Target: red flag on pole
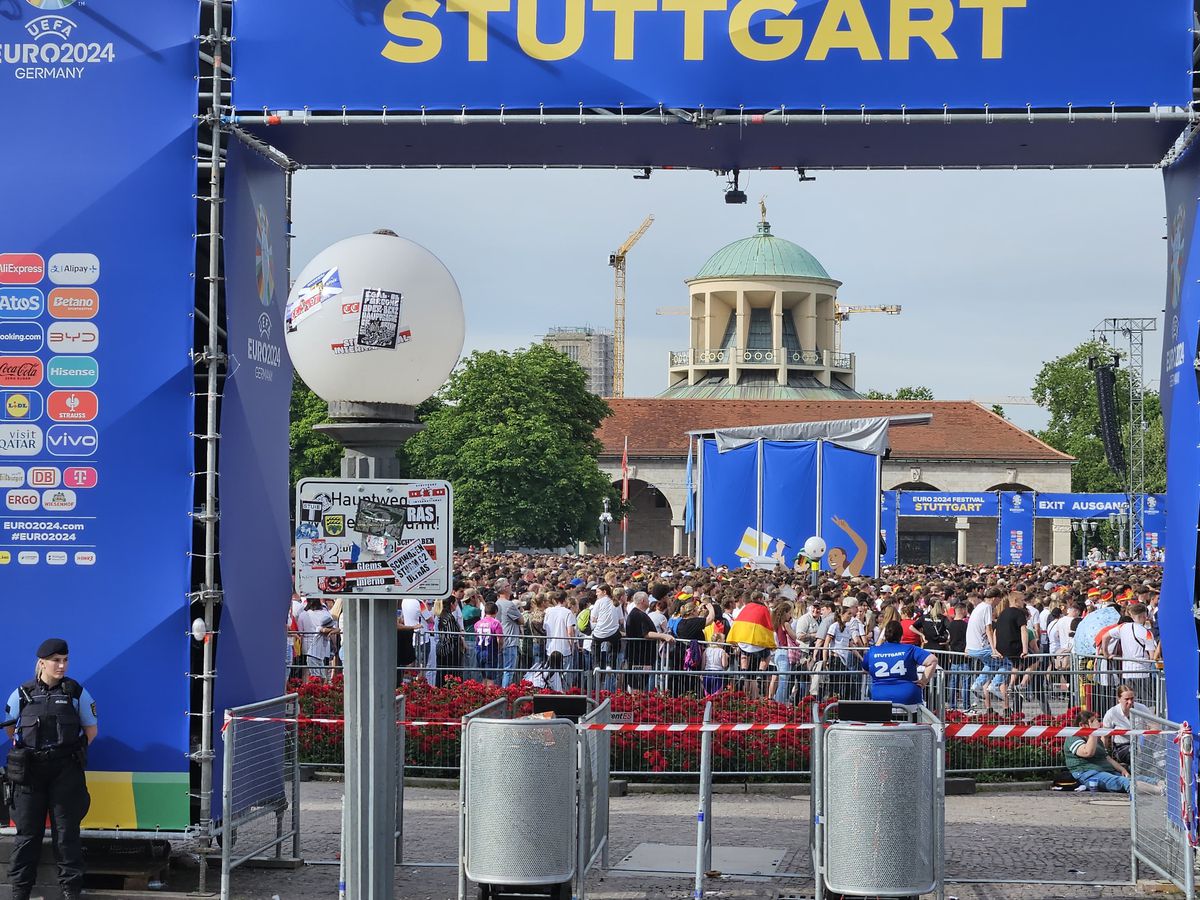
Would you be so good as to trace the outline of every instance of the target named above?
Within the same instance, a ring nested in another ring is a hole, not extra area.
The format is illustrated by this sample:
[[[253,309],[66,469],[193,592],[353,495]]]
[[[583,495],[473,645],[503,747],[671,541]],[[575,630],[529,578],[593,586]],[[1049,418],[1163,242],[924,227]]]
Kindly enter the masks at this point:
[[[629,476],[628,453],[628,438],[626,435],[621,465],[622,479],[622,501],[627,501],[629,497]],[[623,532],[627,527],[627,515],[623,513],[622,522],[622,526]]]

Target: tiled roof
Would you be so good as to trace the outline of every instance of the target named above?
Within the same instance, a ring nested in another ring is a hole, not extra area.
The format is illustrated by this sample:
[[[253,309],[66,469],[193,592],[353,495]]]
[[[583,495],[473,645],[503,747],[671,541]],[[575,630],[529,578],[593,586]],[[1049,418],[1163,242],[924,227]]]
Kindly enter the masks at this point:
[[[760,401],[720,400],[609,399],[614,415],[604,420],[597,434],[607,455],[620,455],[627,436],[630,455],[686,456],[687,448],[686,432],[699,429],[931,413],[932,421],[927,425],[895,427],[889,431],[893,458],[964,459],[990,459],[1067,462],[1074,459],[1042,442],[979,404],[968,401]]]

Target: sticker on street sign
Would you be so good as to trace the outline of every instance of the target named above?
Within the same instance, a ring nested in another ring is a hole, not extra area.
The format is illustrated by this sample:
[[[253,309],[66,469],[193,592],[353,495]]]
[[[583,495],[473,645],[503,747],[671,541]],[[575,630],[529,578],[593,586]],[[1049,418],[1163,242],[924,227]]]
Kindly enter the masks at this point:
[[[448,596],[451,588],[453,502],[451,485],[442,481],[325,479],[304,479],[296,485],[295,585],[300,595],[332,598],[349,596],[436,599]]]

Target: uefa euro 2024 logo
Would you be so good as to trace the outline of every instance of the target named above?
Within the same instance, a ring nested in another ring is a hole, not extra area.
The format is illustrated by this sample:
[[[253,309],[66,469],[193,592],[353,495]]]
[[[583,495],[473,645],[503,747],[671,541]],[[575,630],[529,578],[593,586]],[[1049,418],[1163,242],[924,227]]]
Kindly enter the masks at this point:
[[[27,0],[28,3],[34,7],[43,10],[60,10],[68,8],[74,4],[77,0]]]
[[[259,204],[256,211],[257,224],[256,233],[256,276],[258,295],[263,306],[270,306],[274,293],[273,256],[271,243],[270,222],[265,207]]]

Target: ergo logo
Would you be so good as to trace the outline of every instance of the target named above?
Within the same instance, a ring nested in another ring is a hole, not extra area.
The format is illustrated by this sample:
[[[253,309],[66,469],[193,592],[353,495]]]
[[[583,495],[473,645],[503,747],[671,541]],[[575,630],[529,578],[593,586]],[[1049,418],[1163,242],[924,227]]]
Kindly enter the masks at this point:
[[[6,505],[9,510],[17,511],[36,510],[40,505],[40,494],[36,491],[14,489],[8,491],[6,497]]]

